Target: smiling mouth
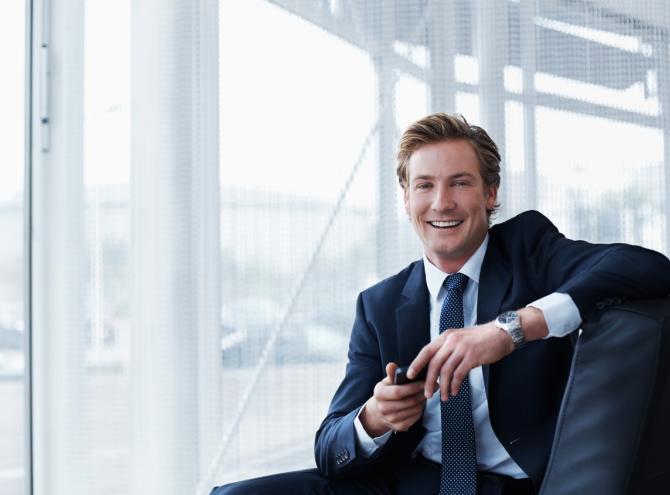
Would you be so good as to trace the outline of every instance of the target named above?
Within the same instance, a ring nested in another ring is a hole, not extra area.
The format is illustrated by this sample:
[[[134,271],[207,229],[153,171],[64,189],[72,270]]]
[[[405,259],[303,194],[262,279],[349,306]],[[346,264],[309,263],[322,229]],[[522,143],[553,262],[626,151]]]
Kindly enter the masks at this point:
[[[426,222],[429,224],[433,227],[435,228],[444,229],[454,228],[462,224],[464,222],[461,220],[453,220],[451,221],[432,221]]]

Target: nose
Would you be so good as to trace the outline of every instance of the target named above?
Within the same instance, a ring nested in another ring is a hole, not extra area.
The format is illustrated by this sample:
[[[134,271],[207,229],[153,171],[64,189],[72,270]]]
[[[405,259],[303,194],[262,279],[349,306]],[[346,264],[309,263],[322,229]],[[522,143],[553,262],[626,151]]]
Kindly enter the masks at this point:
[[[452,210],[455,206],[455,200],[448,187],[444,187],[440,186],[435,188],[435,193],[432,199],[431,207],[433,211],[441,212],[446,211]]]

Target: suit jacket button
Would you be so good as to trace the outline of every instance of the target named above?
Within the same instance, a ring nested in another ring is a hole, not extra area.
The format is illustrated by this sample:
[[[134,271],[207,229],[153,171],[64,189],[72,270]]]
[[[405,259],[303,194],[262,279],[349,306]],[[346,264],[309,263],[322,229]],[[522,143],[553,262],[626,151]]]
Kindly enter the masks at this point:
[[[605,301],[600,301],[596,303],[596,308],[600,310],[604,309],[606,305],[604,302]]]

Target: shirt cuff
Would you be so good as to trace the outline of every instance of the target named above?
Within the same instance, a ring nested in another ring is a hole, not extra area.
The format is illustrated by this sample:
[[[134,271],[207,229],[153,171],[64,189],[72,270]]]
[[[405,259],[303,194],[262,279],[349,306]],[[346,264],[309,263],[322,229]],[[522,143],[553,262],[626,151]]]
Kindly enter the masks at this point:
[[[526,305],[542,310],[548,329],[548,335],[544,338],[555,337],[562,337],[570,333],[579,327],[582,320],[578,309],[570,295],[563,293],[553,293]]]
[[[363,407],[361,407],[356,416],[354,422],[354,426],[356,433],[357,443],[360,450],[364,457],[370,457],[380,448],[385,445],[393,432],[392,429],[378,437],[373,438],[368,435],[363,426],[359,418]]]

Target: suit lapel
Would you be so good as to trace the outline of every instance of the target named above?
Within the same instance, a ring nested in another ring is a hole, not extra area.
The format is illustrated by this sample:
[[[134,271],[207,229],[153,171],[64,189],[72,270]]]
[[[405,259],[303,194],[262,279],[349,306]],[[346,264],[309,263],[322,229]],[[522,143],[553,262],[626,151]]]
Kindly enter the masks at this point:
[[[491,321],[500,313],[504,297],[508,289],[511,279],[511,267],[508,260],[504,257],[496,241],[495,237],[491,234],[480,274],[477,310],[477,323],[482,324]],[[482,367],[484,378],[487,393],[488,393],[489,377],[489,364]]]
[[[396,320],[399,366],[405,366],[410,364],[424,345],[430,343],[429,295],[425,280],[425,275],[423,262],[419,261],[414,266],[401,293],[403,302],[396,308]]]

